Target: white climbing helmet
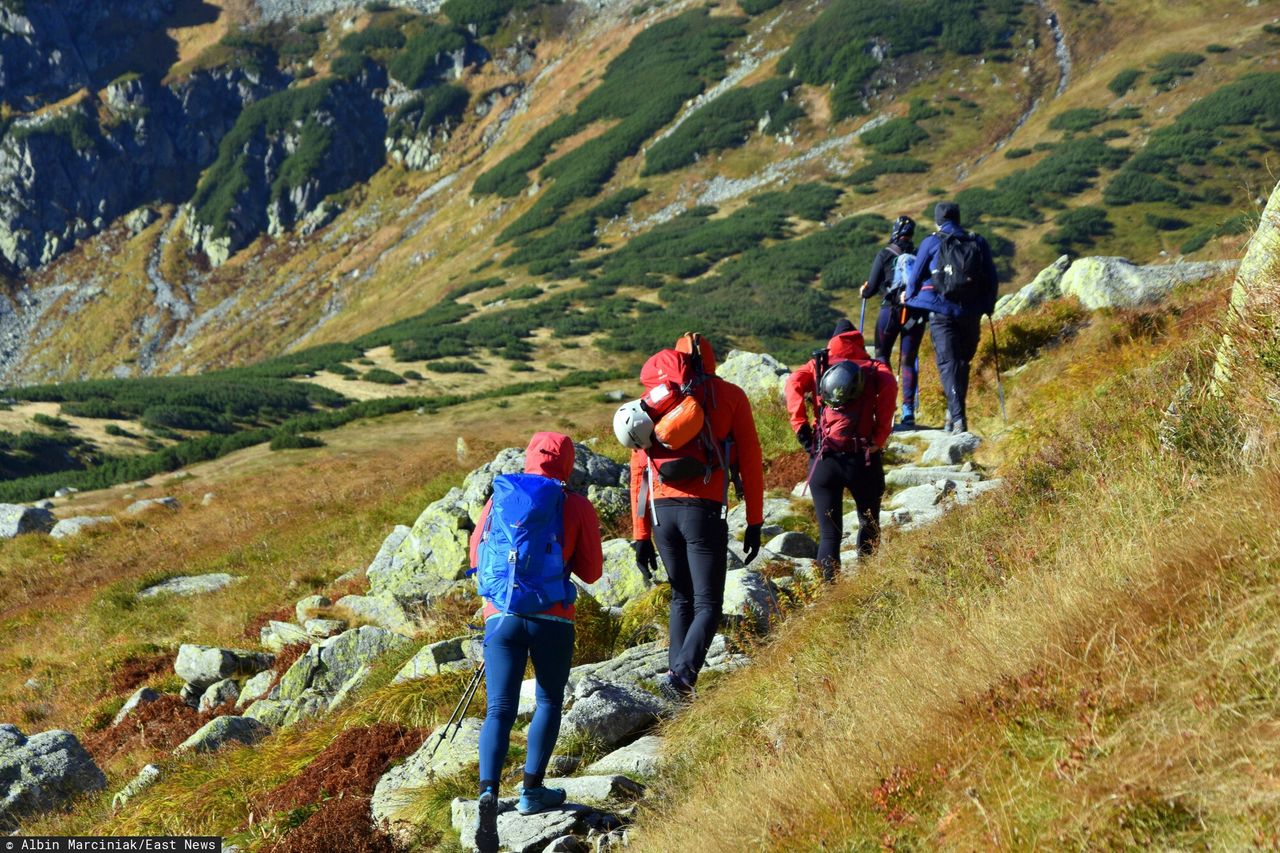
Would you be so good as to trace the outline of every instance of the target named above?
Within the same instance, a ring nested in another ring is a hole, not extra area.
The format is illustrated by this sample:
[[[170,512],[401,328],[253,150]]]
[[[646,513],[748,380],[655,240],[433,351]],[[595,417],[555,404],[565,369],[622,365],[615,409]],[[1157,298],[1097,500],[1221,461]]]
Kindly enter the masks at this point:
[[[646,449],[651,445],[655,426],[653,420],[645,410],[640,399],[623,404],[616,412],[613,421],[613,428],[616,438],[622,446],[631,449]]]

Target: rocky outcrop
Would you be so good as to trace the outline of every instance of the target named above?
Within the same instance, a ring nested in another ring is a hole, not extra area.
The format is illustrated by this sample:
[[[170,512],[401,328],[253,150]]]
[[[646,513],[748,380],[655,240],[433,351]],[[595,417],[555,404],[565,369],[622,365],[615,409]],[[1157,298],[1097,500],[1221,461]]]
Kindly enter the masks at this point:
[[[602,574],[599,580],[585,587],[594,599],[606,607],[621,607],[644,594],[650,587],[636,565],[634,552],[629,540],[620,538],[603,542],[602,549],[604,559]],[[654,582],[666,582],[665,570],[659,560],[659,570],[653,578]]]
[[[994,318],[1001,319],[1037,307],[1045,302],[1059,298],[1062,294],[1061,285],[1063,277],[1071,265],[1069,256],[1063,255],[1039,273],[1032,281],[1013,294],[1008,294],[1000,298],[995,309]]]
[[[54,515],[48,509],[12,504],[0,504],[0,539],[12,538],[25,533],[49,533],[57,523]]]
[[[203,693],[204,689],[217,682],[230,678],[248,677],[271,667],[275,659],[273,655],[245,650],[229,649],[191,644],[182,644],[173,667],[177,675]]]
[[[359,11],[369,4],[363,0],[255,0],[254,3],[263,21],[271,21],[297,19],[343,11]],[[388,0],[387,5],[413,10],[426,14],[438,11],[441,4],[440,0]]]
[[[1113,257],[1087,257],[1076,260],[1062,277],[1060,287],[1063,296],[1074,296],[1090,311],[1105,308],[1131,308],[1163,300],[1178,286],[1200,282],[1227,274],[1239,265],[1235,261],[1182,263],[1162,265],[1138,266],[1123,258]]]
[[[562,719],[560,742],[573,737],[584,737],[611,748],[625,743],[633,736],[649,728],[671,711],[671,707],[663,700],[641,688],[588,676],[579,680],[574,689],[573,703]]]
[[[65,731],[54,730],[27,737],[14,725],[0,724],[0,831],[8,832],[16,829],[22,820],[50,810],[64,807],[78,796],[105,788],[107,779],[74,735]]]
[[[418,827],[407,820],[403,813],[413,801],[415,792],[437,779],[465,770],[477,762],[480,730],[483,721],[476,718],[464,718],[456,731],[450,730],[448,738],[440,739],[445,726],[438,727],[414,754],[382,776],[375,788],[370,805],[373,821],[406,844],[411,843]]]
[[[742,388],[751,400],[781,400],[785,381],[791,371],[769,354],[731,350],[723,362],[717,366],[716,375]]]

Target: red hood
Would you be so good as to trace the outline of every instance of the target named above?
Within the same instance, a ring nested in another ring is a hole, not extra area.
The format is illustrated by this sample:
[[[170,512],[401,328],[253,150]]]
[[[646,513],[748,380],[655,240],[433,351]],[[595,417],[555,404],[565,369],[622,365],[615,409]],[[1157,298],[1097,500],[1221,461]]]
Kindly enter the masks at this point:
[[[709,341],[703,336],[699,336],[700,344],[700,350],[704,372],[708,374],[715,374],[716,368],[715,354]],[[675,344],[675,349],[679,352],[692,354],[692,344],[690,336],[686,334],[681,336]]]
[[[526,450],[525,473],[540,475],[567,482],[573,469],[575,453],[572,441],[567,435],[553,432],[540,432],[533,435]]]
[[[843,360],[866,361],[871,360],[867,352],[862,334],[855,329],[835,336],[830,339],[828,345],[828,352],[832,361]]]

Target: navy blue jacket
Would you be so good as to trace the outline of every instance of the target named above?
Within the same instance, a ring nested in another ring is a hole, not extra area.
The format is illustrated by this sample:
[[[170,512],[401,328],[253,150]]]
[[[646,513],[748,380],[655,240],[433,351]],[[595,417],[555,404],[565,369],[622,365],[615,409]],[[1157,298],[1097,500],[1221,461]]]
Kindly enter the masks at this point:
[[[975,235],[981,250],[988,279],[991,283],[987,297],[964,306],[934,292],[931,279],[931,270],[940,242],[936,235],[929,235],[920,244],[916,262],[906,283],[906,305],[952,317],[970,317],[993,313],[998,293],[998,279],[990,247],[981,235]],[[949,234],[963,233],[963,229],[949,221],[942,225],[941,230]]]

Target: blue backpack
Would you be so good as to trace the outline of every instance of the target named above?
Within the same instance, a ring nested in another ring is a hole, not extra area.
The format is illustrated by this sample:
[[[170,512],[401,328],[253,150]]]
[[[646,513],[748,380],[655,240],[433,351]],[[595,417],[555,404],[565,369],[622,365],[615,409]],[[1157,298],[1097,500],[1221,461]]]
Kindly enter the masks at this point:
[[[492,502],[479,551],[478,593],[505,614],[536,614],[558,603],[573,603],[578,589],[569,579],[564,562],[560,541],[563,531],[564,488],[560,481],[534,474],[499,475],[494,479]]]
[[[894,292],[904,288],[915,264],[916,254],[904,252],[897,256],[894,263],[892,281],[889,291]]]

